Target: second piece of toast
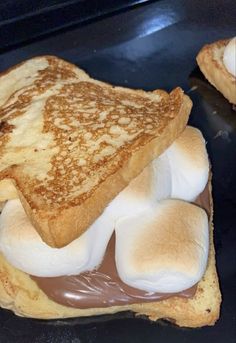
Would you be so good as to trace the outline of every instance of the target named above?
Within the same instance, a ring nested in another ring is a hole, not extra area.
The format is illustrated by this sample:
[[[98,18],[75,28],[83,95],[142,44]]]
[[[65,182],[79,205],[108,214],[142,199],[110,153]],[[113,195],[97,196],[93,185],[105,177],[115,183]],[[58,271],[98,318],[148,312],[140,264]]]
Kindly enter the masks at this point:
[[[197,56],[197,62],[201,71],[209,82],[219,91],[223,94],[225,98],[229,100],[232,104],[236,104],[236,78],[231,74],[228,71],[225,67],[223,61],[223,56],[225,48],[231,39],[225,39],[206,45],[202,48]]]

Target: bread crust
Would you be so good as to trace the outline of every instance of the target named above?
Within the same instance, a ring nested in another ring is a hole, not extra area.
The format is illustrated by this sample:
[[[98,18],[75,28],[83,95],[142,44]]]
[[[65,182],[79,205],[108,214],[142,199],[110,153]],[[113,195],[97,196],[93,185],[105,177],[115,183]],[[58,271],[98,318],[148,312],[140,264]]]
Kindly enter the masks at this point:
[[[96,163],[88,165],[89,171],[93,172],[96,182],[86,191],[81,194],[77,194],[84,184],[78,182],[71,191],[64,185],[72,180],[71,170],[77,174],[75,178],[80,178],[83,173],[89,183],[91,179],[84,170],[80,172],[77,164],[80,158],[78,155],[71,157],[69,153],[56,164],[58,154],[52,150],[59,148],[66,142],[57,139],[56,135],[61,135],[61,130],[51,120],[49,115],[43,118],[44,129],[37,134],[54,136],[54,141],[43,151],[27,150],[27,157],[23,161],[8,166],[0,172],[0,180],[10,179],[14,184],[27,215],[42,238],[47,244],[53,247],[62,247],[68,244],[85,232],[101,213],[110,201],[135,177],[143,170],[146,165],[168,148],[184,129],[187,123],[192,104],[191,100],[178,87],[169,94],[161,90],[150,92],[115,87],[90,78],[86,73],[75,66],[56,57],[44,56],[30,60],[30,68],[37,74],[39,67],[34,69],[34,65],[48,63],[47,69],[42,65],[39,74],[33,82],[33,90],[29,88],[29,97],[39,91],[41,98],[48,89],[48,83],[52,87],[59,82],[63,90],[56,102],[65,109],[72,105],[77,105],[78,86],[82,94],[82,98],[86,97],[87,91],[92,88],[90,96],[94,98],[94,93],[104,92],[113,99],[116,107],[117,99],[122,102],[141,101],[146,107],[146,113],[139,113],[134,119],[138,122],[137,127],[141,133],[115,150],[114,157],[106,159],[97,167]],[[47,153],[48,163],[51,168],[47,174],[48,181],[40,181],[34,176],[29,175],[28,171],[30,167],[35,173],[41,165],[34,167],[38,160],[33,154],[42,154],[42,163],[46,163],[45,153]],[[2,107],[3,120],[7,119],[13,115],[12,111],[18,111],[18,102],[13,105]],[[23,67],[27,61],[0,75],[0,88],[4,89],[4,83],[1,78],[6,78],[12,70],[16,71]],[[70,95],[62,102],[61,98],[72,86],[73,94],[72,100],[66,102]],[[135,105],[130,104],[122,106],[125,111],[135,111]],[[10,131],[4,137],[5,141],[13,136],[11,125],[5,126]],[[62,163],[67,159],[75,161],[75,165],[68,167]],[[2,147],[0,151],[0,157],[4,160],[4,155],[10,149]],[[25,82],[29,82],[29,76],[24,69]],[[147,116],[151,119],[151,124],[144,123]],[[90,160],[96,156],[97,152],[89,155]],[[107,135],[107,129],[103,129],[102,136]],[[60,174],[62,164],[65,177]],[[46,103],[45,107],[49,108],[51,103]],[[68,120],[68,116],[63,115],[63,119]],[[23,116],[26,110],[23,103]],[[117,143],[115,135],[111,138]],[[58,120],[58,115],[54,111],[54,115]],[[62,135],[70,135],[67,131]],[[27,161],[32,158],[29,166]],[[149,109],[147,103],[152,109],[150,113]],[[122,123],[118,129],[123,129]],[[112,143],[108,148],[113,149]],[[58,82],[58,75],[62,75]],[[76,115],[77,108],[72,115]],[[130,133],[126,127],[125,132]],[[18,156],[18,151],[13,153]],[[73,130],[73,134],[79,130]],[[13,96],[10,89],[9,94]],[[97,137],[95,132],[95,142]]]
[[[181,327],[199,327],[207,325],[213,325],[219,317],[221,298],[215,262],[215,253],[213,239],[213,227],[212,220],[213,210],[212,199],[211,197],[210,240],[210,248],[207,268],[203,278],[198,284],[197,291],[194,297],[190,299],[175,297],[162,301],[121,306],[114,306],[107,308],[75,309],[58,304],[51,300],[40,290],[35,282],[26,274],[16,269],[7,263],[3,256],[0,254],[0,303],[1,307],[12,310],[19,316],[44,319],[53,319],[75,317],[92,316],[106,314],[112,314],[118,312],[130,310],[136,313],[136,315],[145,315],[151,320],[155,321],[162,318],[172,322]]]
[[[223,61],[223,53],[226,46],[229,43],[230,39],[226,39],[224,40],[220,40],[211,44],[205,45],[200,51],[197,56],[197,62],[200,69],[206,78],[217,90],[221,92],[228,101],[233,104],[236,104],[236,78],[231,74],[228,71],[225,67]]]

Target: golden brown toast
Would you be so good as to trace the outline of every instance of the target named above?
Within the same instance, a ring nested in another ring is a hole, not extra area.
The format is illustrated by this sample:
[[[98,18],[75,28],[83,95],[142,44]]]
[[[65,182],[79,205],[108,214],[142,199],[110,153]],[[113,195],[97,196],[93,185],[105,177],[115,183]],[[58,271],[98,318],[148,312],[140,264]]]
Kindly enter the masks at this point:
[[[130,310],[135,312],[138,315],[146,315],[152,320],[156,320],[162,318],[169,320],[180,326],[189,327],[199,327],[207,325],[214,325],[219,316],[221,297],[215,263],[215,255],[213,239],[212,211],[212,200],[210,196],[211,205],[210,230],[210,248],[207,268],[204,276],[198,284],[197,291],[193,298],[188,299],[179,297],[173,297],[166,300],[149,303],[144,303],[120,306],[113,306],[106,308],[78,309],[64,306],[56,303],[48,298],[45,294],[30,277],[29,275],[16,269],[9,264],[0,253],[0,306],[4,308],[10,309],[20,316],[46,319],[76,317],[89,316],[104,314],[112,314],[117,312]]]
[[[229,100],[232,104],[236,104],[236,78],[231,74],[228,71],[225,67],[223,61],[223,55],[225,47],[229,43],[230,39],[226,39],[224,40],[220,40],[211,44],[206,45],[202,48],[197,56],[197,62],[201,71],[209,82]]]
[[[0,181],[0,201],[19,195],[28,216],[44,241],[51,246],[62,247],[80,236],[102,212],[107,204],[152,160],[162,153],[180,134],[185,128],[192,105],[191,101],[178,87],[169,94],[160,90],[149,92],[116,87],[94,80],[79,68],[58,58],[50,56],[42,56],[26,61],[0,75]]]

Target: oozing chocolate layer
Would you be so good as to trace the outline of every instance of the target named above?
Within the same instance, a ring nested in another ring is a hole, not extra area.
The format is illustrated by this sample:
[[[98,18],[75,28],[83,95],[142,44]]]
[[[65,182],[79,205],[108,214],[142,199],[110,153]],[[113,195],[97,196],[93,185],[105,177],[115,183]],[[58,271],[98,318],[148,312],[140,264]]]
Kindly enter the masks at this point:
[[[67,306],[78,308],[98,308],[137,303],[157,301],[163,300],[175,296],[184,297],[186,298],[193,297],[198,286],[196,285],[189,289],[178,293],[150,293],[133,288],[122,282],[118,275],[115,262],[115,237],[114,233],[109,243],[102,263],[99,268],[90,272],[85,272],[75,276],[47,277],[39,277],[31,276],[32,278],[48,297],[57,303]],[[209,187],[207,186],[203,192],[199,196],[196,200],[195,204],[205,209],[209,216],[211,210],[210,206]]]

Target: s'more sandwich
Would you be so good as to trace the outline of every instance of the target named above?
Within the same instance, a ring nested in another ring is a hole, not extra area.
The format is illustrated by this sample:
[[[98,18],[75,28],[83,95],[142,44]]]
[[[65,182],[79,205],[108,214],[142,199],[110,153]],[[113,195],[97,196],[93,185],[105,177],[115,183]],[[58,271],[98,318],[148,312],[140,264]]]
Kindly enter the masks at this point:
[[[192,105],[191,101],[179,87],[168,93],[162,90],[148,92],[117,87],[92,79],[81,69],[54,56],[44,56],[25,61],[0,75],[0,200],[2,204],[0,223],[0,305],[20,316],[45,319],[63,318],[109,314],[129,310],[139,315],[146,315],[152,320],[164,318],[180,326],[195,327],[214,324],[219,316],[221,298],[216,269],[213,239],[211,177],[208,157],[203,136],[198,129],[186,126]]]

